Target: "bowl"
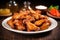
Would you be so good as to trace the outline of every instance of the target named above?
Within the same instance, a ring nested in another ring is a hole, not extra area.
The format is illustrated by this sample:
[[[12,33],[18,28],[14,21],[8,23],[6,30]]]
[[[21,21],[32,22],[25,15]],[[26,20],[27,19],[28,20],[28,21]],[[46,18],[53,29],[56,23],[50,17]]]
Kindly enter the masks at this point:
[[[39,5],[35,7],[36,9],[45,10],[47,9],[47,7],[43,5]]]

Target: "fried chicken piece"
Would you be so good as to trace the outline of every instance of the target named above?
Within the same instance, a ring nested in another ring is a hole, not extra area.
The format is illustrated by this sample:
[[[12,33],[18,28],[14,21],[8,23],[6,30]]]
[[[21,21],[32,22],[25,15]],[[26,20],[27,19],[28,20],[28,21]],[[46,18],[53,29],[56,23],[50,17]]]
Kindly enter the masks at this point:
[[[40,15],[40,19],[48,19],[48,17],[44,15]]]
[[[30,6],[28,7],[31,13],[36,13]]]
[[[39,18],[40,14],[36,13],[31,15],[33,16],[32,17],[36,18],[34,19],[39,19],[40,17]]]
[[[27,18],[27,17],[30,12],[29,10],[24,10],[26,11],[20,11],[19,15],[20,13],[20,19],[24,19]]]
[[[36,10],[35,12],[41,14],[41,11],[40,10]]]
[[[29,15],[25,15],[23,20],[23,24],[26,20],[29,20],[31,23],[31,21],[35,21],[34,17],[33,17]]]
[[[39,19],[39,17],[41,14],[40,15],[41,11],[36,10],[35,12],[32,8],[29,7],[29,9],[31,13],[31,14],[35,19]]]
[[[27,31],[34,31],[32,30],[36,31],[41,29],[32,23],[28,21],[27,23],[26,21],[27,27]]]
[[[26,15],[30,14],[30,11],[29,10],[25,10],[25,11],[20,10],[19,14],[20,13]]]
[[[50,20],[48,19],[44,19],[44,21],[50,23],[51,24]]]
[[[39,28],[42,30],[44,30],[48,28],[50,24],[49,22],[45,22],[47,23],[43,23],[43,25]]]
[[[40,25],[44,22],[44,19],[42,19],[37,21],[36,20],[35,25],[39,26]]]
[[[29,9],[31,13],[37,13],[41,14],[41,11],[39,10],[34,11],[29,5],[28,9]]]
[[[11,17],[14,19],[20,19],[20,14],[18,13],[13,13],[15,14]]]
[[[15,14],[11,17],[14,19],[24,19],[25,18],[24,14],[25,15],[24,13],[13,13]]]
[[[26,15],[26,19],[30,21],[35,21],[34,17],[30,16],[31,15]]]
[[[14,26],[13,19],[11,19],[6,23],[12,28],[14,28]]]
[[[25,26],[23,25],[22,20],[15,20],[14,23],[16,25],[16,29],[21,30],[25,30]]]
[[[27,16],[29,13],[28,9],[27,11],[20,11],[20,13],[13,13],[15,14],[11,17],[14,19],[24,19],[26,14]]]

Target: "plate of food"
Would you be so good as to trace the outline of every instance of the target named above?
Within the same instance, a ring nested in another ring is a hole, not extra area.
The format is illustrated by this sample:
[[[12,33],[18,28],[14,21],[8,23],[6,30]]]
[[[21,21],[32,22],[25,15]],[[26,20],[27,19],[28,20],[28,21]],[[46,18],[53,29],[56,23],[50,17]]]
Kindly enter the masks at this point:
[[[42,15],[40,10],[32,10],[32,8],[29,8],[29,10],[20,10],[20,12],[18,13],[14,13],[14,15],[10,17],[9,17],[2,21],[2,26],[6,29],[10,31],[11,31],[24,34],[33,34],[46,32],[50,31],[57,27],[57,21],[52,18],[48,17],[44,15]]]
[[[54,18],[60,19],[60,11],[58,10],[59,8],[59,6],[53,6],[51,5],[48,10],[47,15]]]

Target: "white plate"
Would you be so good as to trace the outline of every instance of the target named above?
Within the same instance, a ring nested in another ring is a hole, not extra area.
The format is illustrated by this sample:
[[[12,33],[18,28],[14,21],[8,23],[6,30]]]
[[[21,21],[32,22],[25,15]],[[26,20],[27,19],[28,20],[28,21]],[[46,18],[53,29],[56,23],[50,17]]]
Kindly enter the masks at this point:
[[[57,21],[52,18],[49,17],[48,19],[51,21],[51,24],[48,29],[40,31],[34,32],[29,32],[17,30],[11,28],[7,23],[7,21],[11,19],[13,17],[10,17],[6,18],[6,19],[2,21],[2,25],[5,29],[15,32],[25,34],[33,34],[46,32],[50,31],[57,27]]]

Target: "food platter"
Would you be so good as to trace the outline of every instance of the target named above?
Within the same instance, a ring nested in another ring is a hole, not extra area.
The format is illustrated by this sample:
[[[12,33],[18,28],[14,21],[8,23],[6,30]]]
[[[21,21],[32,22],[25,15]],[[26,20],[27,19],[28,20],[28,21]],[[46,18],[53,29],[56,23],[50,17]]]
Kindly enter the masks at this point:
[[[7,21],[11,19],[13,17],[10,17],[6,18],[6,19],[2,21],[2,26],[6,29],[10,31],[11,31],[24,34],[34,34],[47,32],[52,30],[57,27],[57,23],[58,25],[57,21],[52,18],[49,17],[48,20],[50,20],[51,24],[48,29],[40,31],[32,32],[22,31],[14,29],[11,28],[7,23]]]

